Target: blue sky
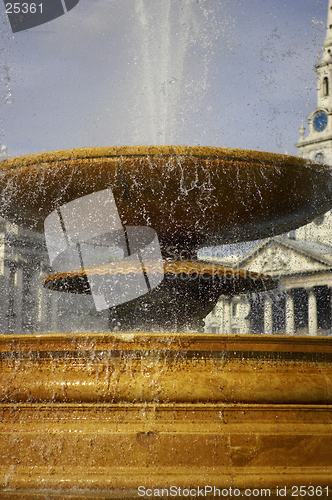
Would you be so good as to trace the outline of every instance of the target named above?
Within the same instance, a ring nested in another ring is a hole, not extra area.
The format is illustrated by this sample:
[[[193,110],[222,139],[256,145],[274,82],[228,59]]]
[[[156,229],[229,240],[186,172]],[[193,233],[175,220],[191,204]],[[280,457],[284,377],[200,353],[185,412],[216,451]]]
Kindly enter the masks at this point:
[[[0,60],[0,142],[7,145],[10,156],[42,151],[84,147],[141,144],[181,144],[244,148],[295,154],[299,127],[316,105],[316,82],[314,68],[324,41],[328,1],[304,0],[155,0],[80,0],[78,5],[65,15],[44,25],[12,35],[6,15],[4,4],[0,4],[1,25]]]

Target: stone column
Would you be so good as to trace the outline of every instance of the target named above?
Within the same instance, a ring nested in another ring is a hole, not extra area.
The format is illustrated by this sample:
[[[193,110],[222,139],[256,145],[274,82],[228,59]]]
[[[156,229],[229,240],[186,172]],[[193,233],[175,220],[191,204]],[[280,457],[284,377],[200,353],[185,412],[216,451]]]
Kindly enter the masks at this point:
[[[42,286],[39,286],[37,296],[37,329],[41,332],[45,332],[49,330],[50,313],[49,296],[52,292],[51,292]],[[39,282],[41,282],[42,278],[49,273],[49,268],[41,266],[39,274]]]
[[[15,333],[23,333],[24,327],[23,320],[25,316],[23,316],[24,311],[23,310],[24,303],[23,302],[24,275],[23,269],[17,266],[13,284],[14,286],[14,315]]]
[[[240,333],[243,334],[249,334],[250,332],[250,325],[248,319],[246,319],[250,312],[250,306],[248,302],[239,302],[239,323]]]
[[[8,323],[8,332],[13,333],[15,329],[15,282],[16,270],[16,266],[11,262],[8,266]]]
[[[218,305],[218,324],[220,333],[224,333],[223,331],[224,313],[224,303],[225,299],[223,296],[219,301],[217,305]]]
[[[223,316],[222,333],[228,334],[232,333],[231,316],[231,300],[229,297],[225,297],[224,301]]]
[[[273,332],[273,326],[272,305],[272,301],[270,296],[266,295],[264,301],[264,333],[267,334],[272,334]]]
[[[291,292],[290,290],[287,294],[286,299],[286,305],[285,303],[286,309],[286,326],[285,330],[287,335],[294,335],[295,333],[295,328],[294,307],[294,302],[292,294],[291,296]]]
[[[50,313],[51,319],[50,329],[52,332],[56,332],[58,328],[58,296],[56,292],[51,294],[51,309]]]
[[[314,289],[309,289],[308,292],[308,331],[309,335],[314,336],[318,335],[317,334],[317,304]]]

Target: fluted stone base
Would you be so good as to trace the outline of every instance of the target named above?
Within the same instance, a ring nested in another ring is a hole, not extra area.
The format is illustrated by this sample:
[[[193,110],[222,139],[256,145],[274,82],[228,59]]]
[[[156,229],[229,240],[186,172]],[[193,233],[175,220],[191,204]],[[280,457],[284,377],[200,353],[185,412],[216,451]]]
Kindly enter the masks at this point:
[[[287,498],[291,498],[292,486],[314,486],[329,487],[329,497],[332,492],[332,338],[171,334],[128,334],[47,335],[0,337],[1,366],[0,445],[0,498],[23,499],[52,498],[110,498],[139,497],[137,488],[201,487],[239,488],[243,496],[246,488],[270,488],[270,498],[280,498],[276,489],[287,487]]]

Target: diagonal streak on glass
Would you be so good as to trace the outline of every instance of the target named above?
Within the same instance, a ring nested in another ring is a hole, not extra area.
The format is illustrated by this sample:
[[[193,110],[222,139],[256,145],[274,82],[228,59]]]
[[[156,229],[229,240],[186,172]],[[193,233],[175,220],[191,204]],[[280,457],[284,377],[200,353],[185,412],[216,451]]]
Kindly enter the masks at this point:
[[[87,277],[95,305],[98,311],[124,303],[146,294],[158,286],[164,275],[163,262],[157,233],[151,227],[122,226],[113,194],[110,188],[80,198],[63,205],[48,216],[44,224],[46,242],[50,261],[53,268],[58,272],[77,272],[82,273]],[[131,272],[125,273],[121,272],[123,264],[130,265]]]

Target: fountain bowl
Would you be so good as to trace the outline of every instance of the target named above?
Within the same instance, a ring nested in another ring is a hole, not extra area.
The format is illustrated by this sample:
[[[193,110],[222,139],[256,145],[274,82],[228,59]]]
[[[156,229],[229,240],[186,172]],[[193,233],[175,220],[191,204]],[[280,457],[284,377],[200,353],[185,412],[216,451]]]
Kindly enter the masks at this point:
[[[150,226],[157,232],[164,255],[195,252],[200,246],[207,244],[218,244],[257,239],[289,231],[306,223],[330,209],[332,202],[332,181],[330,168],[298,157],[226,148],[170,146],[135,146],[111,148],[90,148],[34,154],[0,162],[1,214],[19,225],[43,232],[45,218],[58,207],[80,197],[108,188],[112,190],[122,223],[129,226]]]

